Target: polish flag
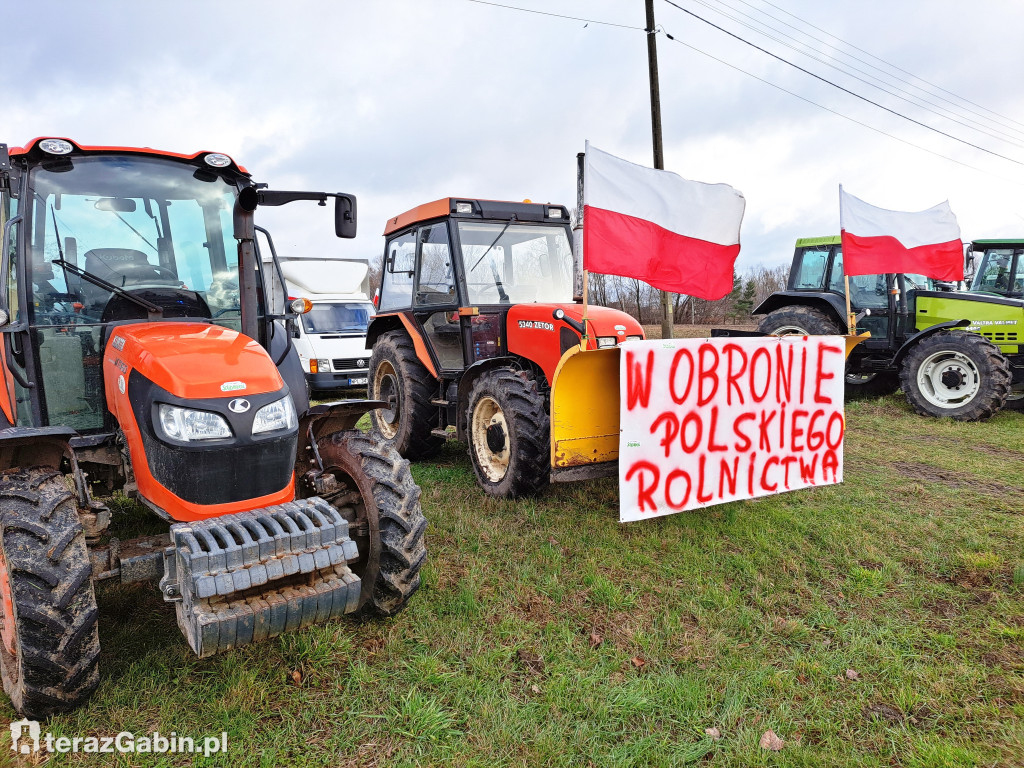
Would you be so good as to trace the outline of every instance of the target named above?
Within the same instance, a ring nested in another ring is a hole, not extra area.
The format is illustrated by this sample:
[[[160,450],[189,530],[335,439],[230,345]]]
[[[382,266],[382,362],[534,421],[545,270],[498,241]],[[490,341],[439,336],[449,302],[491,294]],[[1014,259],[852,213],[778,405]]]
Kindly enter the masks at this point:
[[[918,274],[938,280],[959,281],[964,279],[963,248],[959,226],[947,201],[920,212],[901,212],[875,207],[844,191],[840,184],[840,217],[844,273],[849,276],[901,273]]]
[[[587,142],[584,172],[584,268],[589,271],[640,279],[659,289],[716,301],[725,296],[733,289],[733,266],[740,249],[739,236],[745,201],[741,193],[726,184],[708,184],[686,180],[674,173],[639,166],[594,148]]]

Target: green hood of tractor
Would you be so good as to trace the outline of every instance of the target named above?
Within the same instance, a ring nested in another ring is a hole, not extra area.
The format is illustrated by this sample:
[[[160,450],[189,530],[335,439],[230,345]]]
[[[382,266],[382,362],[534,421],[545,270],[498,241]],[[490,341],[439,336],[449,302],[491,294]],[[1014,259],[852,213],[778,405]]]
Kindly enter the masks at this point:
[[[1024,337],[1024,300],[970,292],[926,292],[918,295],[916,301],[916,326],[921,330],[942,322],[966,319],[972,324],[965,329],[983,335],[998,346],[1005,354],[1018,354],[1021,341]]]

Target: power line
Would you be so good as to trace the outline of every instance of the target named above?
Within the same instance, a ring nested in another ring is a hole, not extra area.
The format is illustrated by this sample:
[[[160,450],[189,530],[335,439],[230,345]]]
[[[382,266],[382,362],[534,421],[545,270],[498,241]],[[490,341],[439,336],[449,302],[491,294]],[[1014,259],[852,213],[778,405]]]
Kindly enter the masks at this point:
[[[1002,115],[944,88],[875,55],[813,24],[767,0],[761,0],[766,4],[837,41],[878,61],[893,69],[903,73],[929,86],[952,96],[957,99],[980,109],[994,116],[1004,120],[1024,127],[1024,123]],[[749,5],[744,0],[739,1]]]
[[[663,31],[667,39],[684,46],[702,55],[798,99],[874,132],[919,150],[953,163],[970,169],[1019,186],[1024,186],[1018,182],[932,150],[890,133],[800,95],[711,54],[690,44],[676,38],[667,32]]]
[[[752,16],[727,4],[722,0],[712,0],[717,4],[750,20],[755,24],[796,43],[800,48],[790,44],[761,29],[756,28],[708,3],[707,0],[692,0],[695,2],[723,16],[800,54],[819,62],[871,87],[919,107],[968,129],[1023,149],[1024,144],[1020,143],[1020,137],[1009,134],[990,126],[983,127],[958,119],[965,116],[950,110],[894,84],[887,83],[865,70],[838,60],[833,57],[823,58],[818,55],[823,53],[811,45],[788,34],[784,31],[758,20]],[[930,93],[899,79],[887,74],[888,77],[930,95]],[[872,82],[851,74],[850,71],[857,72],[871,78]],[[862,61],[876,71],[883,71]],[[810,36],[817,43],[824,42]],[[808,52],[809,47],[813,54]]]
[[[859,94],[778,55],[706,19],[692,11],[670,0],[665,0],[668,4],[737,40],[769,56],[854,97],[892,114],[926,129],[983,152],[1024,167],[1024,162],[1020,161],[973,143],[908,116]]]
[[[469,2],[523,12],[552,17],[566,19],[607,26],[640,31],[644,31],[643,27],[622,24],[567,15],[508,5],[487,0],[467,0]]]

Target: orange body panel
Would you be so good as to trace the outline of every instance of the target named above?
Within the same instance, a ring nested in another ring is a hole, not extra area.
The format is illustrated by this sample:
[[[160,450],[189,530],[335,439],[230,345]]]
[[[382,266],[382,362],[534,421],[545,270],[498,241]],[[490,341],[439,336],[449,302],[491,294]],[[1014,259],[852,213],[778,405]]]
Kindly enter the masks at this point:
[[[506,332],[508,352],[528,359],[540,366],[550,384],[553,380],[554,374],[562,355],[560,340],[560,329],[570,327],[562,321],[553,318],[553,311],[558,308],[563,309],[567,317],[582,322],[582,304],[514,304],[508,311]],[[619,343],[628,336],[645,336],[642,327],[634,318],[618,310],[597,306],[588,306],[588,349],[597,349],[597,336],[616,338]]]
[[[3,379],[4,389],[3,394],[0,398],[0,409],[6,417],[11,425],[16,425],[16,415],[14,405],[15,400],[13,375],[8,367],[4,365],[4,372]],[[0,360],[6,360],[6,354],[7,334],[0,334]]]
[[[290,501],[294,496],[294,479],[278,493],[226,504],[201,505],[185,501],[172,493],[154,478],[147,463],[141,432],[128,397],[127,383],[134,368],[161,388],[179,397],[190,399],[229,398],[284,390],[284,382],[269,355],[253,340],[230,329],[214,325],[182,322],[155,322],[120,326],[113,330],[104,353],[103,367],[106,402],[125,434],[139,491],[143,497],[176,520],[189,521],[229,514]]]
[[[412,340],[417,357],[422,364],[426,367],[428,371],[434,378],[438,377],[437,371],[432,359],[427,349],[419,328],[416,324],[412,316],[407,313],[399,313],[399,316]]]
[[[446,216],[451,213],[451,198],[443,198],[438,200],[420,205],[387,221],[384,236],[419,221]]]
[[[9,156],[25,154],[41,140],[48,138],[57,138],[68,141],[83,151],[98,152],[123,152],[156,155],[180,159],[193,160],[203,155],[210,154],[213,150],[206,150],[194,153],[190,155],[146,148],[115,146],[103,146],[81,145],[66,137],[49,136],[35,138],[22,147],[9,147]],[[235,164],[239,171],[248,175],[247,169]]]

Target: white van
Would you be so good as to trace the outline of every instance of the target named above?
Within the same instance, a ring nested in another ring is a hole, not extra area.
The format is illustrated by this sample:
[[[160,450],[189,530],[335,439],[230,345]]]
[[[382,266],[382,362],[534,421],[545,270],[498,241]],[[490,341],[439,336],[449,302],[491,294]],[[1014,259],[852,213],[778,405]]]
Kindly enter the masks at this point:
[[[312,311],[298,317],[299,337],[294,340],[311,392],[366,387],[371,350],[366,347],[367,325],[376,312],[368,296],[368,265],[364,262],[317,259],[294,259],[280,262],[290,298],[308,298],[312,303]]]

